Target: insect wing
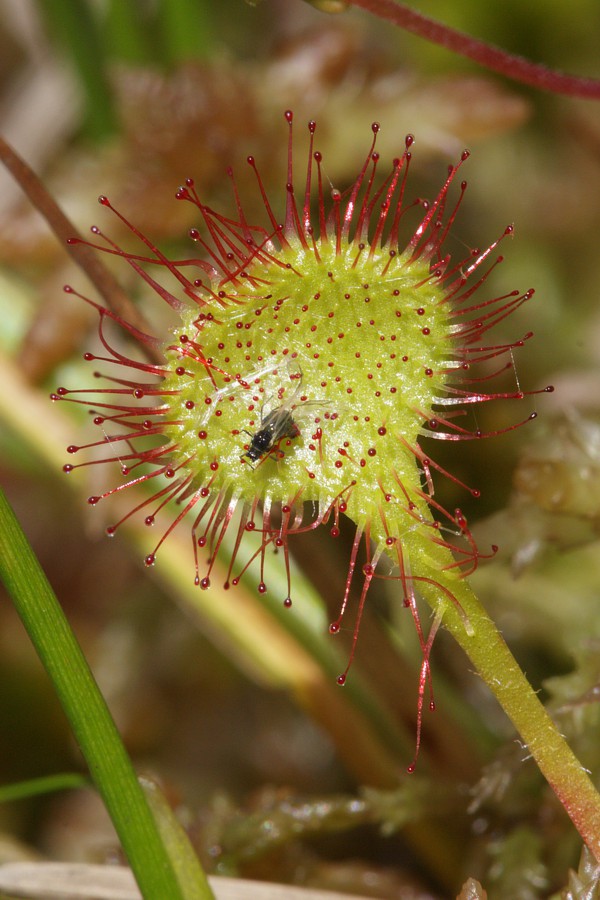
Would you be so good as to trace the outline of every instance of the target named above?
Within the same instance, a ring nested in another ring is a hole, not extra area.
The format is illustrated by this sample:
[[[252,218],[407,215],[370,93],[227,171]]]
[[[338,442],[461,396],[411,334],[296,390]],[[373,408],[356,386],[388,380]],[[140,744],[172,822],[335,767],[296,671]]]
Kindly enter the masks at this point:
[[[270,412],[265,418],[261,427],[252,437],[250,446],[246,454],[251,460],[256,461],[272,450],[284,437],[295,437],[299,432],[290,410],[283,407],[278,407]]]
[[[293,418],[292,410],[283,405],[269,412],[265,419],[261,431],[269,431],[273,445],[285,437],[293,437],[297,435],[298,431]]]

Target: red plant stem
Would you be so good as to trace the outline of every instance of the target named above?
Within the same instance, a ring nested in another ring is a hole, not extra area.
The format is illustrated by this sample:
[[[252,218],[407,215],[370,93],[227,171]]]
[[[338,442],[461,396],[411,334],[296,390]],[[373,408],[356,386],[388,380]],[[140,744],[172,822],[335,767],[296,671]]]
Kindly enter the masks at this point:
[[[361,8],[410,32],[468,58],[509,78],[545,91],[587,99],[600,99],[600,80],[566,74],[511,54],[500,48],[477,39],[434,20],[394,0],[347,0],[350,4]]]
[[[80,234],[49,193],[35,173],[7,142],[0,135],[0,161],[12,175],[35,207],[46,220],[51,229],[62,242],[74,260],[85,272],[104,300],[109,309],[143,333],[152,334],[152,328],[145,320],[108,268],[103,264],[94,251],[83,243],[71,244],[67,243],[69,238],[81,238]],[[140,344],[142,351],[155,359],[153,348]],[[157,357],[156,361],[163,362],[162,357]]]

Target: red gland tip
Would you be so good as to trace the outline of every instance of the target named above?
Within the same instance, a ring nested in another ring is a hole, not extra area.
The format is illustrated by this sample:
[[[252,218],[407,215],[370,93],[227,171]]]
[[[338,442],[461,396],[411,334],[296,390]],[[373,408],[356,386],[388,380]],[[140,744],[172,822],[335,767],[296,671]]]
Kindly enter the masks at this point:
[[[336,680],[337,684],[341,686],[344,686],[346,682],[346,673],[342,673],[344,674],[339,675]]]
[[[283,606],[286,608],[291,608],[292,606],[292,601],[291,597],[286,597],[283,602]]]
[[[339,621],[335,622],[334,622],[329,625],[329,633],[333,635],[339,633],[340,629],[340,625]]]

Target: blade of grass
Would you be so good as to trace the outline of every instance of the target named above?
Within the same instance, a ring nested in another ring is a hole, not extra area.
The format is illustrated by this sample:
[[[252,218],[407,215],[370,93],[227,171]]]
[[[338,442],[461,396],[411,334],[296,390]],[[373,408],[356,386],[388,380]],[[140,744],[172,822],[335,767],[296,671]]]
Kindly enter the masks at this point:
[[[211,11],[211,4],[198,3],[197,0],[163,0],[158,7],[158,12],[163,48],[162,57],[172,64],[205,58],[214,44]]]
[[[137,4],[129,2],[124,3],[120,0],[110,0],[105,9],[103,25],[103,40],[111,59],[129,64],[138,66],[150,64],[154,61],[154,49],[149,31],[144,19],[140,20],[143,15],[147,16],[147,12],[143,13]]]
[[[85,127],[88,134],[92,139],[104,138],[117,130],[112,93],[106,71],[106,60],[92,6],[84,0],[41,0],[40,4],[51,35],[71,58],[76,74],[83,87],[86,98],[86,118]]]
[[[49,776],[40,777],[0,787],[0,803],[10,802],[44,794],[89,786],[89,779],[85,776],[78,773],[60,773]]]
[[[0,489],[0,576],[12,598],[19,615],[53,684],[89,768],[90,774],[104,801],[145,900],[183,900],[214,897],[197,860],[188,855],[183,879],[179,873],[181,853],[176,862],[170,857],[112,718],[87,663],[52,590],[3,492]]]

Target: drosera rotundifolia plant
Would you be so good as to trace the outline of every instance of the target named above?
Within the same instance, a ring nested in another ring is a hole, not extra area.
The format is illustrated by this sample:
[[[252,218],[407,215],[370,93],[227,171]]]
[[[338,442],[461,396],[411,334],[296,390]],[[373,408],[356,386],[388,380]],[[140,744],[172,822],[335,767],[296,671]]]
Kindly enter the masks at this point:
[[[429,652],[440,624],[452,633],[504,708],[591,849],[600,851],[600,802],[592,784],[550,719],[465,579],[494,548],[478,549],[462,510],[446,511],[435,496],[435,480],[446,476],[475,497],[478,489],[462,484],[431,457],[425,440],[451,441],[478,440],[489,435],[476,428],[473,407],[498,399],[522,400],[527,396],[514,377],[514,390],[493,392],[493,376],[515,368],[514,356],[532,334],[521,334],[512,342],[496,341],[487,333],[530,298],[533,290],[486,295],[488,275],[501,260],[497,239],[485,249],[451,258],[448,238],[467,186],[461,176],[468,152],[451,168],[435,200],[410,199],[408,175],[414,138],[406,137],[404,152],[385,168],[375,148],[379,126],[374,123],[372,143],[353,185],[343,193],[330,186],[310,121],[308,157],[299,180],[293,154],[293,115],[288,110],[288,164],[283,212],[267,195],[256,160],[248,158],[265,211],[262,223],[248,222],[231,170],[234,210],[229,216],[204,205],[190,178],[176,196],[195,205],[200,219],[189,235],[200,251],[194,257],[170,260],[102,196],[99,202],[113,211],[140,241],[140,253],[121,249],[96,226],[91,246],[124,259],[180,318],[166,338],[151,336],[95,302],[100,318],[101,355],[85,354],[90,362],[103,365],[97,388],[58,388],[52,399],[88,405],[102,436],[89,444],[67,448],[74,458],[65,471],[102,462],[121,466],[124,480],[88,500],[94,506],[136,485],[149,489],[147,495],[107,529],[111,535],[133,514],[154,526],[167,506],[172,510],[145,562],[160,564],[161,545],[185,517],[191,525],[193,556],[190,577],[207,590],[218,556],[228,554],[226,584],[234,587],[246,570],[257,571],[258,591],[265,593],[264,555],[278,549],[288,575],[287,607],[293,598],[288,551],[290,537],[323,526],[336,538],[342,513],[356,524],[340,613],[329,629],[335,634],[350,603],[356,608],[350,659],[337,681],[343,685],[356,648],[361,614],[374,577],[396,580],[399,600],[413,617],[422,653],[418,702],[417,754],[422,711],[431,681]],[[150,361],[127,356],[106,328],[111,320],[143,346]],[[106,456],[78,461],[78,453],[101,446]],[[536,416],[530,405],[509,429]],[[423,614],[422,600],[432,608],[433,620]],[[417,227],[406,224],[416,214]]]
[[[145,563],[153,566],[170,531],[190,512],[196,584],[208,589],[213,565],[230,526],[236,531],[226,585],[234,585],[258,556],[260,593],[268,589],[263,576],[265,552],[281,547],[288,578],[287,607],[292,603],[288,553],[289,537],[324,524],[337,537],[340,513],[348,516],[356,526],[341,613],[329,630],[337,634],[355,581],[360,585],[354,644],[369,586],[374,577],[397,578],[403,602],[412,613],[423,652],[422,699],[432,639],[448,604],[454,605],[468,633],[473,629],[452,585],[477,566],[480,555],[461,510],[445,511],[435,499],[434,474],[447,474],[421,447],[420,439],[469,440],[487,436],[463,423],[468,406],[500,398],[523,399],[525,392],[489,393],[490,370],[477,365],[493,360],[499,372],[514,366],[513,351],[531,337],[530,333],[509,344],[486,346],[485,333],[532,296],[533,290],[483,300],[477,290],[502,256],[492,257],[498,242],[454,262],[444,248],[467,183],[455,184],[468,153],[453,167],[434,202],[404,200],[414,137],[408,135],[404,152],[381,179],[376,143],[379,125],[374,122],[372,144],[353,186],[343,195],[326,187],[325,165],[314,145],[316,123],[309,122],[308,165],[299,201],[294,189],[293,114],[288,110],[289,139],[285,213],[281,224],[268,199],[254,158],[249,156],[265,206],[266,224],[249,224],[236,191],[237,220],[204,206],[190,179],[176,196],[197,206],[203,227],[191,229],[190,237],[202,247],[204,259],[169,260],[130,224],[153,256],[144,258],[116,248],[108,239],[99,249],[122,255],[182,317],[166,343],[134,332],[134,336],[159,348],[166,361],[158,364],[127,359],[112,346],[103,329],[106,317],[123,321],[99,307],[101,339],[113,363],[130,375],[92,392],[60,388],[53,397],[90,405],[103,437],[87,447],[69,446],[71,455],[101,443],[111,451],[103,462],[122,464],[124,482],[88,499],[92,506],[127,487],[149,482],[152,494],[122,519],[141,512],[150,527],[167,502],[177,500],[176,512]],[[426,636],[417,607],[417,591],[427,583],[438,593],[434,628]],[[177,293],[160,284],[140,265],[153,262],[167,270],[180,285]],[[420,210],[420,222],[403,250],[400,230],[410,205]],[[244,554],[249,532],[259,536],[259,547]],[[106,529],[114,536],[120,521]],[[398,572],[390,576],[390,558]],[[207,546],[208,560],[198,555]]]
[[[147,526],[170,499],[180,508],[145,562],[154,565],[162,542],[189,510],[195,514],[192,530],[197,585],[209,588],[211,571],[228,528],[235,522],[237,534],[227,582],[235,585],[254,558],[272,547],[283,548],[290,590],[283,603],[292,604],[287,552],[289,536],[329,523],[335,537],[341,512],[357,525],[342,612],[347,603],[360,548],[364,547],[362,603],[382,555],[393,558],[403,594],[418,624],[414,587],[440,570],[458,574],[476,567],[479,554],[460,509],[449,513],[436,504],[433,473],[443,470],[422,450],[418,439],[467,440],[487,436],[461,423],[467,406],[501,398],[523,399],[525,392],[489,393],[490,370],[477,376],[477,364],[499,358],[498,371],[514,367],[513,351],[532,336],[530,332],[511,344],[486,346],[483,335],[533,295],[533,290],[482,300],[475,292],[502,257],[491,258],[498,243],[453,262],[444,246],[467,184],[463,181],[453,202],[448,195],[468,154],[451,170],[435,202],[413,201],[423,214],[404,251],[399,230],[410,205],[403,202],[414,137],[380,184],[376,178],[380,164],[375,142],[380,125],[374,123],[372,146],[353,186],[344,197],[334,188],[328,209],[320,152],[312,150],[316,124],[309,122],[308,170],[299,205],[293,186],[292,112],[288,111],[289,135],[287,200],[283,224],[276,218],[253,158],[249,156],[265,205],[268,226],[248,224],[238,197],[236,221],[203,205],[190,179],[176,196],[197,206],[205,229],[193,228],[189,236],[202,247],[204,259],[169,260],[119,214],[154,256],[146,258],[120,250],[108,240],[98,248],[122,256],[179,313],[182,321],[165,342],[136,331],[108,310],[99,307],[101,339],[111,362],[128,371],[129,380],[109,378],[110,386],[81,392],[60,388],[53,397],[90,405],[104,437],[90,445],[68,447],[70,454],[101,444],[112,450],[105,463],[121,462],[126,482],[88,499],[92,506],[129,486],[149,481],[154,490],[143,506]],[[104,332],[107,316],[164,355],[165,363],[138,362],[117,352]],[[175,278],[181,291],[173,293],[140,266],[155,262]],[[260,549],[239,565],[246,533],[259,531]],[[456,561],[436,557],[435,546],[456,553]],[[316,182],[318,213],[311,212],[312,182]],[[200,562],[197,548],[209,547],[208,561]],[[447,585],[438,588],[460,610]],[[152,469],[140,475],[136,469],[146,462]],[[261,569],[258,591],[266,591]],[[107,528],[113,536],[120,522]]]

